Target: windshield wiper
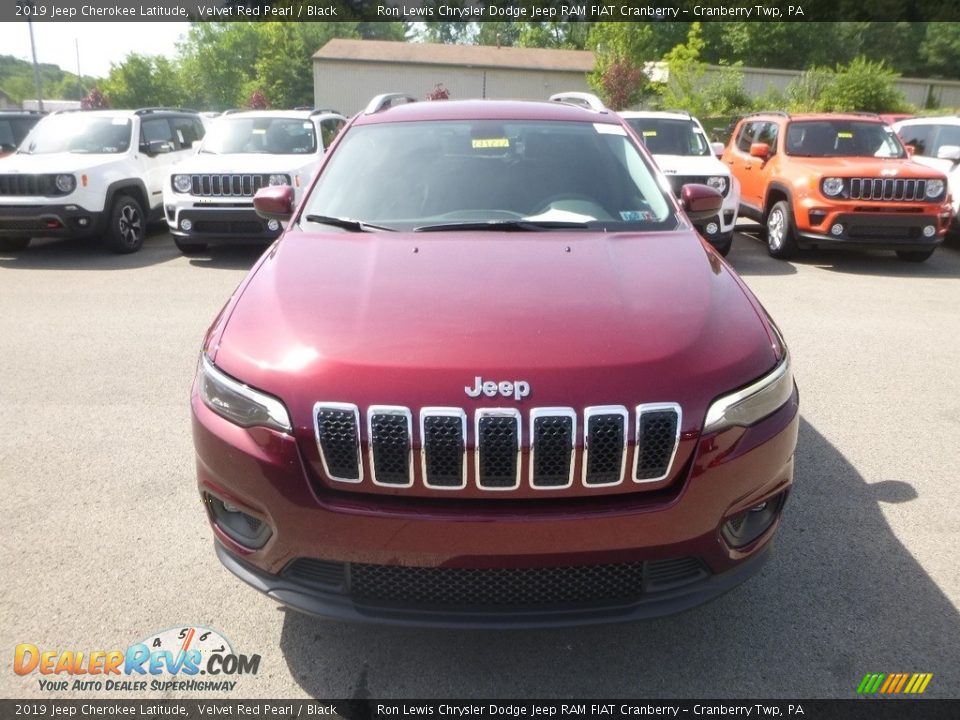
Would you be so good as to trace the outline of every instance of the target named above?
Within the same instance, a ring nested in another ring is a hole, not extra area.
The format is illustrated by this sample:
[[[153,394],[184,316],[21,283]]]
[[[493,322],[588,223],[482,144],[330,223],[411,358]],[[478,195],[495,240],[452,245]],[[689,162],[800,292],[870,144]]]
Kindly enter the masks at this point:
[[[541,221],[517,219],[511,220],[471,221],[465,222],[427,225],[414,228],[413,232],[434,232],[454,230],[469,231],[505,230],[510,231],[544,231],[552,229],[581,229],[590,227],[587,223],[570,221]]]
[[[304,217],[306,221],[320,224],[329,225],[345,229],[352,232],[364,232],[381,231],[396,232],[394,228],[377,225],[354,219],[310,214]]]

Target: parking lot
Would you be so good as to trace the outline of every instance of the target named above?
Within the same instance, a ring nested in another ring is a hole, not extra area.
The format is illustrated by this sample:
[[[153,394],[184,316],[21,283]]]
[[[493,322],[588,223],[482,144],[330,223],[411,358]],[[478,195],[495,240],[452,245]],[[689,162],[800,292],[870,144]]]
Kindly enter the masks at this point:
[[[756,578],[711,604],[668,618],[629,625],[543,631],[446,631],[356,626],[314,619],[284,609],[236,580],[215,560],[211,533],[195,486],[188,395],[203,331],[259,254],[255,248],[222,248],[191,258],[180,255],[165,232],[154,231],[138,254],[119,256],[76,241],[38,241],[22,254],[0,254],[0,346],[4,363],[0,383],[0,473],[4,485],[0,644],[8,658],[18,642],[61,651],[124,648],[169,627],[193,624],[217,628],[238,652],[262,655],[258,674],[239,678],[235,696],[348,698],[851,697],[866,672],[931,672],[927,696],[960,697],[960,515],[957,511],[960,403],[960,244],[954,241],[923,264],[901,262],[891,253],[808,252],[790,264],[771,259],[757,240],[739,233],[728,258],[776,319],[792,348],[803,408],[794,487],[773,560]],[[36,675],[17,677],[8,666],[0,679],[3,697],[41,696]]]

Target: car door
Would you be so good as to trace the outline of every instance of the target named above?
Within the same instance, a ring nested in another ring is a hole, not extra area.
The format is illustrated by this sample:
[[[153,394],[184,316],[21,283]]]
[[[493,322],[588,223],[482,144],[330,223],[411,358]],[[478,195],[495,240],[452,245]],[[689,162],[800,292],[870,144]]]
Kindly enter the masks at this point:
[[[758,216],[762,204],[757,200],[758,192],[757,187],[757,173],[754,169],[758,164],[758,159],[750,155],[750,149],[758,130],[762,123],[754,121],[747,121],[742,123],[732,139],[725,152],[723,158],[724,162],[729,165],[732,173],[740,181],[741,197],[741,206],[745,209],[748,216]]]
[[[143,179],[147,189],[151,208],[156,208],[162,205],[162,193],[164,184],[169,181],[171,165],[183,156],[189,154],[189,150],[180,148],[168,117],[149,117],[142,119],[140,144],[141,156],[144,168]]]

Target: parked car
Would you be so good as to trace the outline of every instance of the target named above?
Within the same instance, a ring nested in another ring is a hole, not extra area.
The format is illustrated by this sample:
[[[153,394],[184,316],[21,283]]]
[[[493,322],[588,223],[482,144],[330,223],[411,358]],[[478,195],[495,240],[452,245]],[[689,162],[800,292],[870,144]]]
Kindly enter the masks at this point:
[[[948,179],[948,187],[950,194],[953,219],[951,227],[955,232],[960,232],[960,117],[952,116],[907,119],[897,122],[893,127],[912,154],[915,161],[945,174]]]
[[[229,112],[215,119],[197,154],[177,167],[164,186],[164,202],[168,226],[178,249],[185,253],[204,251],[210,243],[271,242],[281,233],[279,221],[259,219],[254,210],[252,199],[257,190],[267,185],[292,185],[297,198],[310,180],[326,150],[346,121],[344,116],[329,110]]]
[[[4,160],[0,168],[0,248],[10,251],[27,248],[32,237],[102,237],[110,249],[119,253],[135,252],[142,246],[148,222],[162,218],[162,186],[169,178],[169,167],[193,152],[193,144],[203,137],[203,125],[197,113],[163,108],[147,108],[138,110],[66,111],[49,114],[33,127],[16,154]]]
[[[799,248],[822,247],[846,247],[894,250],[903,261],[925,261],[942,241],[950,218],[945,175],[912,161],[893,129],[876,116],[868,114],[790,114],[783,112],[754,113],[741,119],[722,157],[741,184],[740,213],[764,224],[769,254],[781,259],[792,257]]]
[[[43,117],[42,113],[35,111],[7,110],[0,110],[0,159],[13,153],[35,124]]]
[[[723,199],[715,189],[691,183],[676,198],[641,144],[618,115],[558,103],[491,101],[402,102],[402,95],[377,96],[346,126],[297,207],[292,186],[263,187],[253,199],[259,214],[288,224],[277,244],[259,260],[216,319],[203,343],[191,401],[199,487],[223,564],[240,578],[280,602],[310,613],[361,621],[447,625],[553,625],[633,619],[676,611],[710,600],[755,573],[768,555],[792,481],[798,402],[787,348],[779,331],[739,277],[697,236],[692,221],[717,214]]]
[[[701,123],[687,112],[624,111],[620,114],[637,134],[651,153],[678,196],[683,186],[689,183],[701,183],[717,189],[724,197],[723,206],[717,216],[697,225],[706,240],[726,256],[732,245],[733,233],[737,218],[740,198],[739,182],[731,175],[729,168],[718,159]]]

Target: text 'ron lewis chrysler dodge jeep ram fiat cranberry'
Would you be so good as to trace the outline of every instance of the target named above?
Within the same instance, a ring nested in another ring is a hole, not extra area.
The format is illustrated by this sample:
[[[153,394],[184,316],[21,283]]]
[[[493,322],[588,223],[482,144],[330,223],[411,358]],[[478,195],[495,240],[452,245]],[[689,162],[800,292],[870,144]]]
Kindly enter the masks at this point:
[[[199,485],[223,565],[255,588],[300,611],[350,620],[457,626],[542,626],[635,619],[675,612],[709,600],[753,575],[767,557],[790,489],[799,416],[789,354],[778,329],[736,274],[696,232],[692,223],[717,214],[723,199],[714,188],[688,184],[677,197],[640,142],[615,113],[558,103],[484,101],[403,103],[395,96],[379,96],[344,128],[297,207],[290,187],[264,188],[254,201],[261,215],[288,223],[285,232],[257,263],[212,325],[205,340],[191,399]]]

